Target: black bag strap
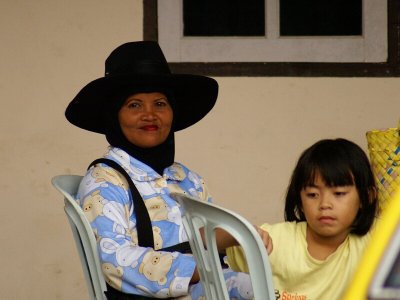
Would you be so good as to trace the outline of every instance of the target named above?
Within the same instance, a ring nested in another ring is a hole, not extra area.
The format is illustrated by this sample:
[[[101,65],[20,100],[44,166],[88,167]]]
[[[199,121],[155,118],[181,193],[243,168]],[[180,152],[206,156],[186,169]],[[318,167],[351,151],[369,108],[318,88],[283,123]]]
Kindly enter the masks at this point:
[[[157,298],[131,294],[124,293],[112,287],[108,284],[106,284],[107,288],[107,291],[104,292],[108,300],[148,300],[155,299]],[[163,298],[166,300],[171,299],[175,299],[173,298]]]
[[[138,244],[143,247],[149,247],[154,248],[154,240],[151,222],[147,209],[141,196],[131,178],[122,166],[116,162],[112,160],[104,158],[100,158],[95,160],[89,165],[88,169],[92,166],[101,163],[103,163],[116,170],[122,175],[123,175],[128,182],[134,204],[135,209],[135,213],[137,221],[136,223],[138,235]],[[177,251],[181,253],[192,253],[189,242],[185,242],[171,246],[159,250],[171,252]]]
[[[179,252],[185,254],[192,253],[192,251],[189,242],[187,241],[188,242],[183,242],[172,246],[163,248],[159,250],[170,252]]]
[[[152,228],[151,224],[151,220],[148,212],[143,200],[140,194],[132,180],[129,175],[121,165],[112,160],[104,158],[100,158],[95,160],[89,165],[88,169],[92,166],[101,163],[103,163],[113,168],[123,175],[127,181],[129,185],[130,192],[133,200],[135,213],[137,221],[136,224],[138,236],[138,244],[143,247],[149,247],[154,248],[154,241]]]

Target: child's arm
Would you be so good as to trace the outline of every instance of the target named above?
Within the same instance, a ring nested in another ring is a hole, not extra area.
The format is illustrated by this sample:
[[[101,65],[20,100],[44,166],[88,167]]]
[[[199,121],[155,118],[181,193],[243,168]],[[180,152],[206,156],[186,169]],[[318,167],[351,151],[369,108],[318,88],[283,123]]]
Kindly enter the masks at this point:
[[[217,247],[220,253],[225,253],[225,250],[230,247],[239,245],[237,241],[229,233],[222,229],[217,228],[216,231],[216,235]],[[268,232],[264,230],[257,226],[254,226],[260,236],[268,254],[272,253],[273,247],[273,243],[271,238]],[[202,229],[201,228],[201,232],[203,240],[204,242],[204,233]]]
[[[244,272],[249,272],[248,268],[244,254],[241,247],[231,247],[226,250],[226,251],[228,262],[229,267],[235,271]],[[273,244],[272,239],[268,232],[265,230],[257,226],[255,226],[256,229],[260,236],[267,251],[268,255],[272,253],[273,248]]]
[[[226,248],[238,245],[237,241],[227,232],[225,230],[218,228],[216,228],[215,232],[216,236],[216,240],[217,248],[219,253],[225,253]],[[204,233],[204,228],[200,228],[200,233],[204,244],[206,245]]]
[[[273,242],[271,237],[267,231],[257,226],[255,226],[256,229],[260,236],[267,251],[267,252],[269,256],[272,252],[273,248]]]
[[[237,241],[228,233],[225,231],[221,229],[217,228],[216,231],[216,236],[217,248],[220,253],[225,253],[225,249],[232,246],[238,245]],[[191,284],[196,283],[200,280],[200,278],[199,273],[197,267],[196,267],[190,281]],[[204,229],[205,228],[200,228],[200,233],[204,244],[205,244]]]

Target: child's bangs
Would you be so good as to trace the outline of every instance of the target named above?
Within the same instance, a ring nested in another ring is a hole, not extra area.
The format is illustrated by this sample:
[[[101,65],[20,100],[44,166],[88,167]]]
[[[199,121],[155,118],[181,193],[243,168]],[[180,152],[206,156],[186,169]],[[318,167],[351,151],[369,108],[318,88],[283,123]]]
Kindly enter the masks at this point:
[[[326,185],[330,187],[343,186],[349,186],[355,184],[353,175],[348,165],[342,164],[331,164],[324,162],[326,163],[316,164],[312,166],[305,172],[309,173],[304,175],[305,180],[303,187],[310,186],[315,186],[316,180],[319,175]]]

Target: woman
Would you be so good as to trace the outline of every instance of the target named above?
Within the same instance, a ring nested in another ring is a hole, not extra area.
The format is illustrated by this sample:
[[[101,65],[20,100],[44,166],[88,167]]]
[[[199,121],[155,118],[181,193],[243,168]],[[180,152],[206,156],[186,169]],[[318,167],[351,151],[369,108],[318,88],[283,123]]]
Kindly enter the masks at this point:
[[[204,296],[193,256],[187,254],[190,250],[182,223],[181,212],[176,202],[168,195],[172,192],[187,193],[204,201],[212,201],[207,188],[200,176],[181,164],[174,162],[174,132],[189,127],[203,118],[214,107],[219,87],[215,80],[202,76],[183,74],[171,74],[163,54],[156,42],[132,42],[121,45],[112,52],[105,63],[105,76],[91,82],[83,88],[68,106],[66,116],[71,123],[81,128],[105,135],[110,146],[103,158],[92,163],[80,185],[77,197],[87,217],[90,221],[98,242],[101,264],[108,286],[107,299],[145,299],[133,295],[147,296],[153,298],[173,298],[198,299]],[[252,287],[246,274],[238,281],[238,275],[227,268],[225,275],[230,284],[229,292],[232,298],[247,299]],[[223,249],[234,244],[234,240],[221,232],[219,248]]]

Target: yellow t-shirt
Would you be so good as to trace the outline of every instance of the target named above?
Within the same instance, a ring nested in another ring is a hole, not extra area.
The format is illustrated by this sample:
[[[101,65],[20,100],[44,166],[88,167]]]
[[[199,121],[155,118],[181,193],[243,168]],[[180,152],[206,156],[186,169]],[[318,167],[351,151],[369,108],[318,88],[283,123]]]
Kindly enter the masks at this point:
[[[273,250],[269,258],[272,270],[275,293],[278,300],[332,300],[339,299],[346,288],[351,279],[364,250],[370,239],[369,233],[361,237],[351,234],[346,239],[338,248],[336,251],[323,261],[315,259],[308,253],[306,238],[306,222],[284,222],[271,225],[269,224],[263,224],[261,228],[268,231],[273,241]],[[247,265],[240,247],[227,248],[228,265],[236,271],[248,272]]]

